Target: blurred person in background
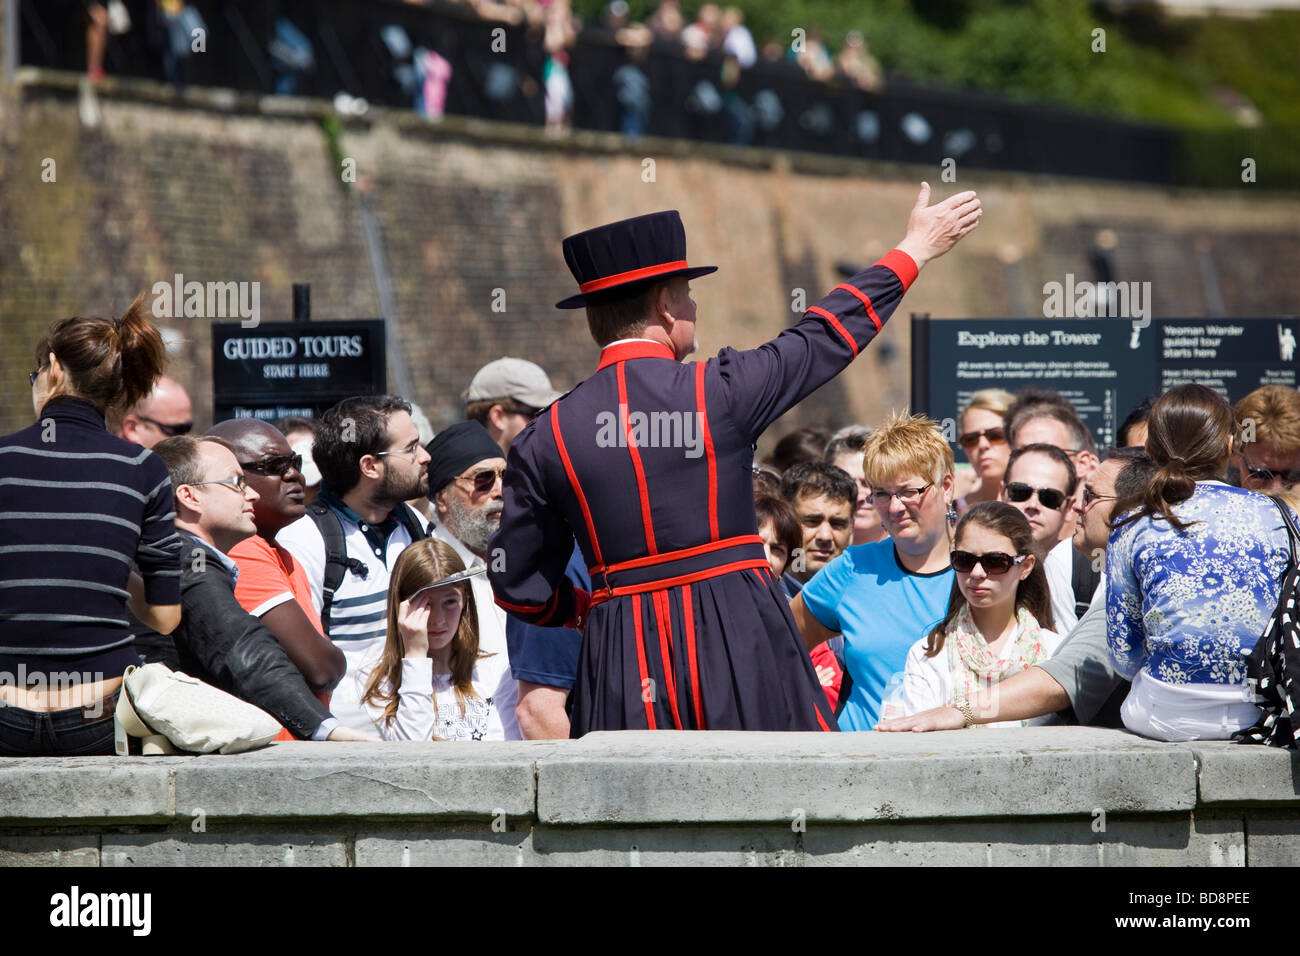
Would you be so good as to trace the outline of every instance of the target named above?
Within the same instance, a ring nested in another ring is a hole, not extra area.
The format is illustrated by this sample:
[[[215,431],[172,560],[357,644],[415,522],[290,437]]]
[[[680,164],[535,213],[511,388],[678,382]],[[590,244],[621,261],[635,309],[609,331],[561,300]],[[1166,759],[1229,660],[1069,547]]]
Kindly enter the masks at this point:
[[[958,443],[973,467],[975,475],[979,483],[975,490],[958,499],[957,508],[959,514],[975,504],[998,499],[1010,451],[1003,420],[1015,397],[1003,389],[991,388],[976,391],[958,416]]]
[[[1095,439],[1070,402],[1054,391],[1026,387],[1018,393],[1015,401],[1006,413],[1004,423],[1005,432],[1012,451],[1029,444],[1043,443],[1055,445],[1069,457],[1079,480],[1086,479],[1099,463]]]
[[[1116,447],[1141,447],[1145,445],[1147,430],[1146,424],[1155,396],[1148,396],[1126,416],[1117,431],[1115,442]]]
[[[877,59],[869,52],[865,38],[860,31],[852,30],[846,34],[844,45],[835,60],[836,68],[860,89],[869,92],[879,92],[883,85],[883,73]]]
[[[553,387],[548,375],[540,366],[524,359],[504,357],[488,363],[476,372],[462,396],[466,419],[476,421],[487,430],[491,438],[499,445],[503,455],[507,452],[514,437],[543,409],[559,398],[561,393]]]
[[[1260,719],[1254,692],[1246,683],[1246,661],[1277,605],[1281,577],[1289,559],[1289,541],[1282,517],[1268,497],[1223,482],[1237,426],[1233,408],[1214,390],[1192,383],[1172,388],[1155,401],[1149,418],[1146,448],[1157,471],[1138,499],[1119,502],[1122,513],[1111,536],[1106,560],[1108,642],[1115,670],[1133,683],[1121,711],[1125,726],[1137,734],[1163,740],[1226,739]]]
[[[896,415],[872,433],[864,450],[864,475],[873,488],[873,502],[889,537],[877,542],[850,547],[808,581],[791,604],[791,612],[809,650],[843,634],[845,679],[837,716],[840,730],[872,730],[880,719],[887,695],[904,668],[909,649],[945,616],[954,578],[950,563],[951,523],[955,523],[953,456],[936,423],[923,416]]]
[[[140,663],[127,622],[127,610],[162,633],[174,631],[180,619],[180,547],[166,466],[155,454],[107,433],[104,412],[122,404],[133,404],[148,394],[163,370],[165,350],[159,331],[146,319],[142,295],[117,319],[71,317],[54,323],[35,348],[35,370],[28,376],[37,423],[0,440],[0,534],[5,544],[0,554],[0,670],[8,679],[0,682],[0,756],[113,754],[114,710],[126,667]]]
[[[281,420],[277,426],[284,435],[292,452],[303,459],[300,470],[304,486],[304,505],[310,505],[319,491],[321,480],[321,473],[316,465],[312,454],[319,421],[313,418],[290,416]]]
[[[1269,492],[1300,484],[1300,393],[1296,389],[1271,384],[1252,391],[1236,404],[1234,411],[1238,424],[1237,437],[1231,462],[1235,469],[1239,486],[1255,491]]]
[[[858,499],[853,514],[853,531],[851,544],[862,544],[880,540],[886,536],[871,499],[872,489],[865,479],[863,469],[863,450],[872,431],[869,426],[851,425],[841,429],[832,436],[825,449],[825,461],[849,474],[858,486]]]
[[[137,402],[122,417],[116,433],[122,438],[145,448],[151,448],[166,438],[187,434],[194,428],[191,399],[185,389],[173,379],[164,375],[160,377],[148,395]]]
[[[777,442],[765,463],[781,474],[792,466],[801,462],[816,461],[823,459],[825,447],[829,439],[828,433],[823,429],[805,426],[787,434]]]

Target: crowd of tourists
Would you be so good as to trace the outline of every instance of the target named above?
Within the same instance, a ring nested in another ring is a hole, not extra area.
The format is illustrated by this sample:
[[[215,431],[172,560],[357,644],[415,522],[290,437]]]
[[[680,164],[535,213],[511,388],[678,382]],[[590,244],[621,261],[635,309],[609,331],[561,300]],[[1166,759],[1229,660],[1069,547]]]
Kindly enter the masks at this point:
[[[500,358],[477,372],[463,395],[466,420],[422,436],[410,404],[396,396],[360,396],[341,402],[317,420],[229,420],[197,434],[185,388],[164,374],[164,344],[138,302],[119,319],[73,318],[56,323],[37,347],[31,382],[36,423],[0,440],[0,673],[0,754],[111,753],[114,708],[127,666],[158,661],[233,693],[277,718],[286,740],[490,740],[567,737],[571,730],[567,701],[578,675],[581,629],[529,624],[495,602],[490,579],[511,441],[559,397],[542,368],[519,358]],[[1052,391],[977,391],[956,418],[961,467],[936,420],[900,413],[879,425],[793,431],[754,472],[754,525],[841,731],[914,731],[1061,722],[1120,727],[1160,740],[1226,739],[1261,720],[1245,663],[1276,607],[1290,548],[1282,507],[1296,508],[1300,463],[1300,392],[1281,386],[1260,387],[1232,407],[1211,388],[1184,384],[1143,404],[1122,424],[1117,447],[1101,449],[1070,403]],[[574,589],[593,591],[587,563],[577,548],[557,557]]]

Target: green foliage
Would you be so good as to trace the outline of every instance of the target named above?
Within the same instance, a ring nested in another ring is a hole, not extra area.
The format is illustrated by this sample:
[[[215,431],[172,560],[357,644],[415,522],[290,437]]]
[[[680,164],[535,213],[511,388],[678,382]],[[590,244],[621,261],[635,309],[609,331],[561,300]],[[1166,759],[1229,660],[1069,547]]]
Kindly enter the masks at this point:
[[[1237,128],[1238,122],[1221,101],[1234,93],[1247,99],[1260,111],[1267,125],[1300,126],[1300,12],[1278,12],[1252,19],[1218,17],[1170,18],[1151,5],[1118,11],[1085,0],[750,0],[739,4],[757,41],[788,44],[794,28],[818,32],[834,53],[848,30],[860,29],[887,73],[902,74],[916,82],[991,92],[1017,100],[1050,103],[1108,115],[1199,130]],[[606,0],[575,0],[575,9],[586,18],[598,18]],[[657,0],[628,0],[634,20],[647,18],[657,5]],[[1106,52],[1092,52],[1094,29],[1105,29]],[[703,0],[682,0],[683,14],[692,19]]]

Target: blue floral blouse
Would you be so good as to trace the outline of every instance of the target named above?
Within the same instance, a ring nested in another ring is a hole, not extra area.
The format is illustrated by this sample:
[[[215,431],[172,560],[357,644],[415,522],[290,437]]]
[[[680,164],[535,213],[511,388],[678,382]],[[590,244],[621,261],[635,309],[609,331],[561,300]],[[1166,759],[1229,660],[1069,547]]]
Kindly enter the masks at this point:
[[[1180,520],[1199,522],[1178,533],[1165,519],[1141,518],[1112,532],[1106,554],[1108,646],[1115,670],[1130,680],[1143,667],[1149,676],[1170,684],[1245,684],[1246,660],[1274,611],[1289,552],[1286,529],[1275,505],[1267,496],[1214,481],[1198,482],[1191,498],[1173,507]]]

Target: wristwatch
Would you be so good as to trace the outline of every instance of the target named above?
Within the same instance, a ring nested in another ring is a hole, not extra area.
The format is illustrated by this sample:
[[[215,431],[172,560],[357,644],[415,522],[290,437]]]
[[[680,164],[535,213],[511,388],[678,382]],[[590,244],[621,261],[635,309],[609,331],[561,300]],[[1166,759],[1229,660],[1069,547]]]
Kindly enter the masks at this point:
[[[967,698],[963,696],[957,696],[954,700],[953,705],[963,716],[965,720],[963,728],[968,728],[976,723],[975,717]]]

